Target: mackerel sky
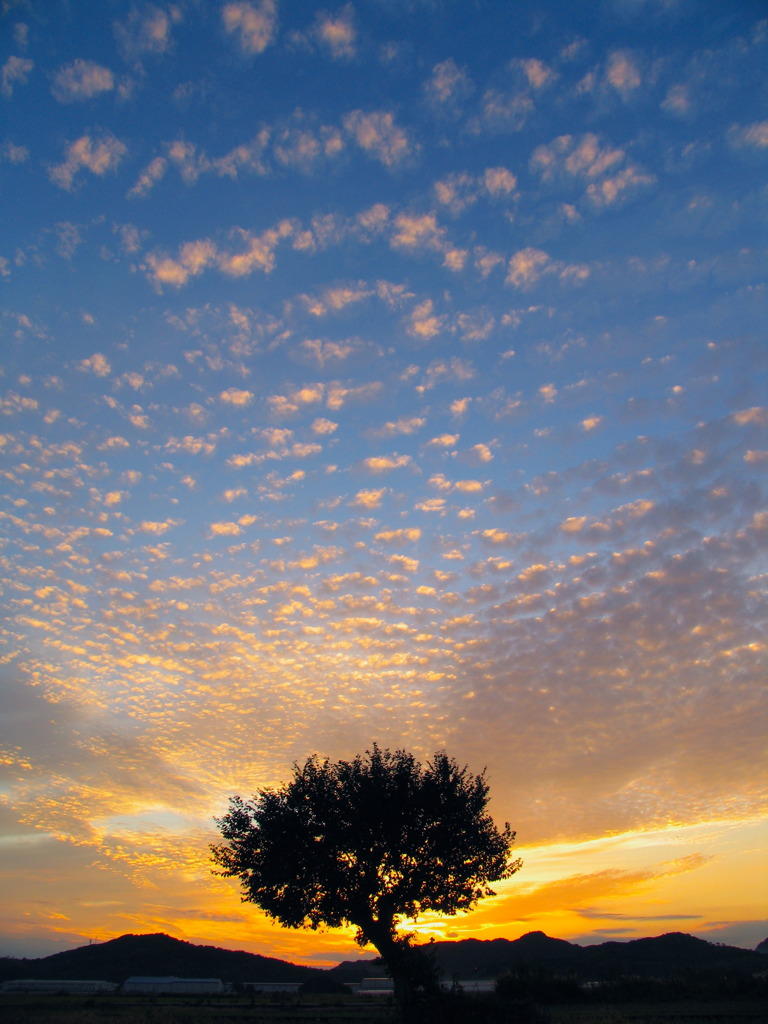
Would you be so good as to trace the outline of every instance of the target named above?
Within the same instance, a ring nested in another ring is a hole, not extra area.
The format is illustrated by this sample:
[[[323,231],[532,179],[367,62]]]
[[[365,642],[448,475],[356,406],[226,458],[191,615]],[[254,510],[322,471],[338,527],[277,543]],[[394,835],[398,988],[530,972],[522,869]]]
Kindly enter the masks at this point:
[[[493,815],[515,827],[525,867],[475,916],[420,924],[426,936],[514,937],[535,928],[584,942],[680,930],[751,947],[768,932],[760,825],[765,806],[767,335],[768,8],[755,0],[357,0],[353,3],[3,0],[0,27],[1,570],[0,794],[3,906],[0,953],[38,955],[131,931],[153,931],[310,962],[351,955],[350,934],[286,934],[238,902],[235,887],[211,876],[207,848],[229,795],[279,783],[308,754],[349,757],[376,742],[427,757],[439,748],[489,775]]]

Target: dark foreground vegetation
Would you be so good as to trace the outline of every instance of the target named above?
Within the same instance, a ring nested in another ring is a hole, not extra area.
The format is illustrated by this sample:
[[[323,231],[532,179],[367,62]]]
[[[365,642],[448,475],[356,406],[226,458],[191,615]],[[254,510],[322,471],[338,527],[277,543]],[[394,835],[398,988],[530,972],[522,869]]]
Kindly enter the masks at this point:
[[[622,978],[589,990],[568,979],[556,978],[543,972],[516,971],[500,979],[495,993],[475,996],[456,989],[424,1000],[412,1017],[420,1024],[764,1024],[768,1017],[768,982],[762,978],[692,976],[652,983],[647,979]],[[390,997],[366,997],[337,993],[202,996],[91,996],[8,994],[0,994],[0,1019],[5,1024],[242,1024],[394,1024],[399,1020]]]
[[[395,1017],[389,1000],[368,1000],[353,996],[297,996],[256,999],[239,996],[220,996],[208,1000],[168,996],[143,1000],[120,995],[99,997],[56,995],[0,995],[0,1018],[4,1024],[393,1024]],[[548,1005],[525,1000],[505,1000],[493,996],[445,995],[439,1004],[424,1008],[421,1024],[765,1024],[768,1006],[764,997],[742,997],[733,999],[609,1000],[594,998]]]

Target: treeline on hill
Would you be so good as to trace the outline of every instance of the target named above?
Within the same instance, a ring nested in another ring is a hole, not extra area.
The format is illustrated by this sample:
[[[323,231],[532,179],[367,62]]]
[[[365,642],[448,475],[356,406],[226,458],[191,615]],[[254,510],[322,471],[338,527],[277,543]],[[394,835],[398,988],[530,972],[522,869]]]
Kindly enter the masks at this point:
[[[749,975],[768,970],[768,958],[757,951],[713,943],[682,933],[669,933],[661,936],[627,941],[609,941],[594,945],[584,946],[549,937],[541,932],[531,932],[516,940],[464,940],[460,942],[439,942],[432,945],[440,969],[448,978],[498,977],[511,971],[528,970],[546,970],[553,976],[575,978],[578,982],[611,981],[620,977],[667,978],[690,972],[722,972]]]

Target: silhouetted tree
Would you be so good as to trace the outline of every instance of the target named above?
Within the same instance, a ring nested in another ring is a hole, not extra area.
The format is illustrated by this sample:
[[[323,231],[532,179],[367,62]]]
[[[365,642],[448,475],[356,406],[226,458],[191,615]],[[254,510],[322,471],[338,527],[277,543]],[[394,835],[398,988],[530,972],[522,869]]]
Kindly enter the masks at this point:
[[[263,789],[250,801],[232,797],[228,813],[215,822],[227,843],[211,847],[217,875],[240,878],[243,901],[254,903],[282,925],[290,928],[355,925],[359,945],[371,944],[378,950],[393,980],[397,1005],[404,1011],[411,1005],[417,988],[429,983],[428,961],[412,942],[413,936],[397,933],[398,921],[429,911],[450,915],[473,908],[482,897],[494,894],[488,883],[510,877],[521,865],[509,857],[515,836],[507,822],[500,831],[486,811],[489,796],[484,772],[476,776],[440,751],[423,767],[409,752],[383,750],[374,744],[373,749],[348,761],[331,762],[312,755],[303,765],[295,764],[291,781],[275,789]]]

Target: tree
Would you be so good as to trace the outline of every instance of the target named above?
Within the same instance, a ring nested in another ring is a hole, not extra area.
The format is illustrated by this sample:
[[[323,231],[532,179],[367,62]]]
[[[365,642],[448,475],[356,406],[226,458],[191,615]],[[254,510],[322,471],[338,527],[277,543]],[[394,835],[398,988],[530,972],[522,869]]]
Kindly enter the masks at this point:
[[[283,926],[289,928],[355,925],[358,945],[372,944],[379,952],[393,980],[397,1004],[406,1009],[424,976],[425,962],[409,936],[397,933],[398,923],[427,911],[450,915],[473,908],[480,899],[493,893],[488,883],[510,877],[521,865],[509,855],[516,836],[507,822],[500,831],[486,811],[489,796],[484,772],[476,776],[440,751],[424,767],[406,750],[381,750],[375,743],[373,749],[348,761],[331,762],[313,755],[302,765],[294,764],[292,780],[276,789],[262,789],[250,802],[233,796],[228,813],[216,821],[226,844],[211,846],[217,874],[240,879],[243,901],[254,903]]]

